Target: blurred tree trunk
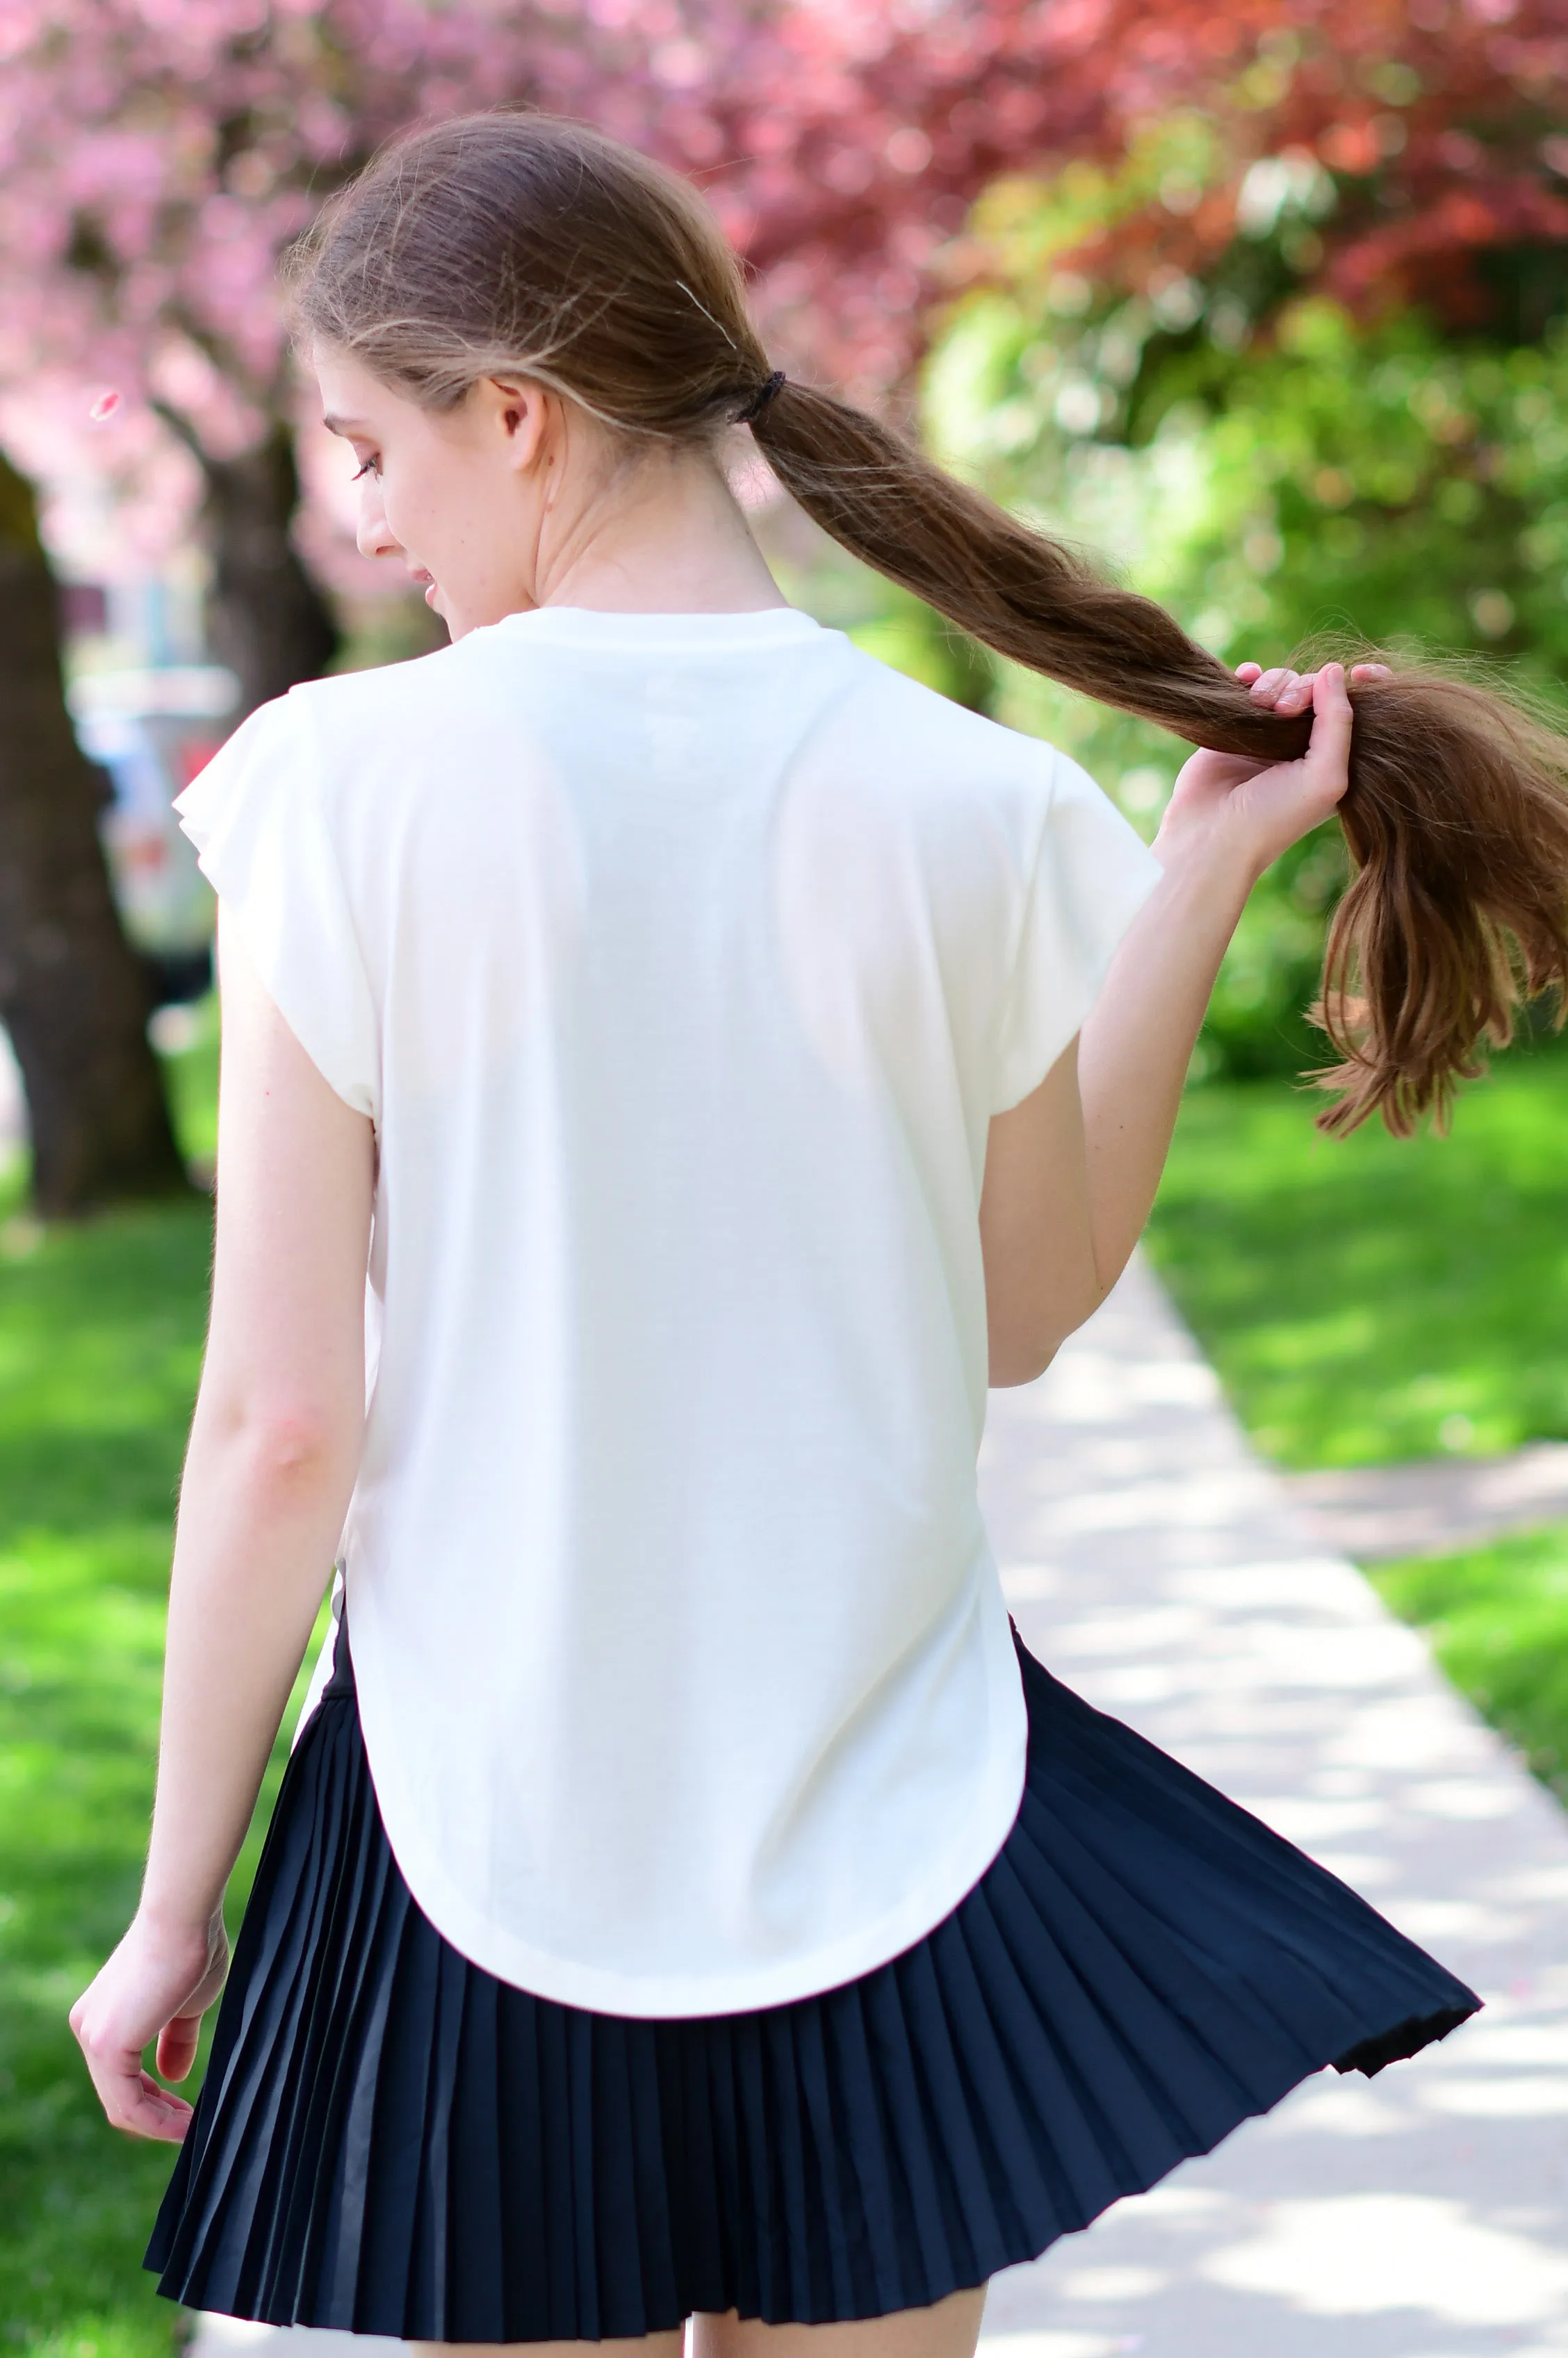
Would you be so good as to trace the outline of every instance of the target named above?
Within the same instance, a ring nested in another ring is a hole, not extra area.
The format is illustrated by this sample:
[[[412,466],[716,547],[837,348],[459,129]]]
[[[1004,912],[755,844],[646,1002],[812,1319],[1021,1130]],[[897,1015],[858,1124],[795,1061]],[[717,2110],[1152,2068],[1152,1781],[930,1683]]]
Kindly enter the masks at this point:
[[[121,930],[95,820],[103,797],[102,775],[79,751],[64,700],[60,670],[57,588],[39,540],[33,489],[0,455],[0,1019],[9,1031],[25,1087],[32,1130],[34,1204],[45,1217],[67,1217],[111,1201],[168,1193],[189,1184],[170,1124],[160,1069],[145,1034],[150,1002],[146,976]]]
[[[241,712],[284,694],[296,683],[319,676],[337,649],[340,637],[330,609],[295,552],[289,534],[300,493],[290,433],[278,422],[262,443],[229,460],[216,460],[198,450],[207,479],[207,518],[212,563],[208,622],[213,654],[237,675],[241,684]]]

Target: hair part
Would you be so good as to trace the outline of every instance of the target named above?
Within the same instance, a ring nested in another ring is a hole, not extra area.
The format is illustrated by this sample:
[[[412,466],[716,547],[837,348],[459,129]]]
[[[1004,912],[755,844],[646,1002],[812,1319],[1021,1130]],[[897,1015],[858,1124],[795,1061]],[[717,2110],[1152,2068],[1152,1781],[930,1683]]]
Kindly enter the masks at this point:
[[[1311,717],[1271,714],[1155,602],[1108,581],[1083,554],[1021,523],[880,421],[833,395],[775,375],[750,314],[740,264],[696,190],[644,156],[582,125],[535,113],[503,112],[451,120],[402,136],[331,199],[284,265],[297,337],[338,348],[424,407],[451,409],[485,376],[525,373],[631,438],[712,449],[742,412],[782,487],[841,546],[999,654],[1200,746],[1272,762],[1304,751]],[[1350,784],[1338,813],[1356,871],[1330,925],[1321,1001],[1312,1011],[1340,1062],[1313,1078],[1336,1095],[1319,1125],[1345,1132],[1375,1111],[1401,1136],[1428,1110],[1445,1120],[1456,1080],[1477,1074],[1481,1044],[1506,1044],[1520,1001],[1551,990],[1561,1024],[1568,996],[1568,739],[1520,696],[1384,654],[1393,676],[1354,686]]]

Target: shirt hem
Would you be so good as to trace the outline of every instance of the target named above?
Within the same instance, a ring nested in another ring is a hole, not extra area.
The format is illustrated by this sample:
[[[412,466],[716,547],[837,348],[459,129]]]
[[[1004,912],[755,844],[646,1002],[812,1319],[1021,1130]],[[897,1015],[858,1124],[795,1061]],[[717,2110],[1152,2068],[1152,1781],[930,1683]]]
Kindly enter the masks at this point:
[[[503,1931],[476,1909],[408,1841],[401,1792],[379,1783],[367,1736],[367,1754],[388,1844],[416,1904],[451,1947],[484,1972],[538,1998],[588,2011],[640,2019],[689,2019],[751,2013],[822,1995],[876,1970],[926,1938],[975,1888],[1006,1844],[1022,1806],[1026,1764],[1022,1682],[1006,1614],[1000,1613],[1002,1662],[994,1627],[987,1631],[989,1703],[994,1725],[1006,1705],[1018,1719],[1021,1738],[993,1766],[978,1807],[966,1813],[966,1838],[920,1886],[871,1926],[763,1966],[717,1975],[628,1974],[559,1956]],[[1009,1676],[1016,1692],[1002,1695],[998,1687]]]

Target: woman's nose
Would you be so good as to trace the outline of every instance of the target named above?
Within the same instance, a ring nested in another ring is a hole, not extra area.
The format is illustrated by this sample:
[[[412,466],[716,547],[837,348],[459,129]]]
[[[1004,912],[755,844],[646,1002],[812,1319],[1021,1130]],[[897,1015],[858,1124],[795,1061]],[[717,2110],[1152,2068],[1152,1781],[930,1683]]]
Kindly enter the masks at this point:
[[[356,535],[357,547],[362,556],[373,559],[400,554],[400,545],[389,528],[379,499],[365,501],[362,506]]]

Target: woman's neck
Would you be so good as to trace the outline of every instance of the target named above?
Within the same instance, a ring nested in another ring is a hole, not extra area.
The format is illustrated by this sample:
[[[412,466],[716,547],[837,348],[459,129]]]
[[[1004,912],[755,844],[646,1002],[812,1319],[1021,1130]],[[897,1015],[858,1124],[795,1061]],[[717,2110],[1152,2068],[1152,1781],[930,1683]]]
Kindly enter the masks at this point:
[[[541,535],[537,604],[629,612],[719,612],[761,611],[787,605],[755,543],[738,503],[716,464],[698,455],[658,453],[619,473],[569,521],[559,519],[558,539]]]

